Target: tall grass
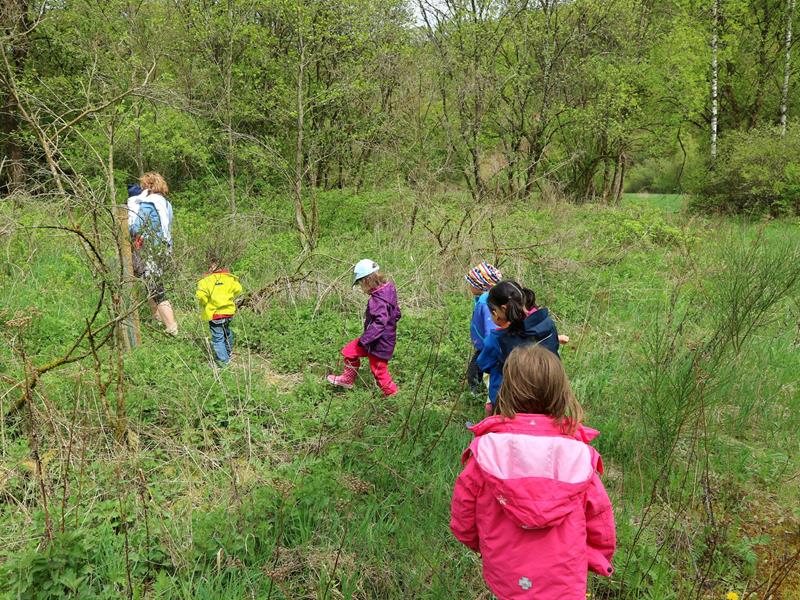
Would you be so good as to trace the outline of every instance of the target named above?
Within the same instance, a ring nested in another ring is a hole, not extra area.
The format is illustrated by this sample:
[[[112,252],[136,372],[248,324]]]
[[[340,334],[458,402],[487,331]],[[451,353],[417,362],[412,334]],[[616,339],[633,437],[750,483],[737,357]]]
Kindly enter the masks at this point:
[[[719,598],[726,592],[792,594],[791,559],[799,540],[783,532],[796,528],[796,432],[800,422],[797,388],[798,248],[789,223],[749,225],[692,218],[646,206],[641,199],[622,208],[501,206],[477,212],[454,241],[469,200],[452,193],[435,198],[435,205],[417,204],[411,194],[335,192],[320,195],[322,234],[317,254],[299,258],[289,207],[263,200],[233,221],[177,207],[177,267],[171,290],[183,333],[174,341],[148,325],[144,344],[125,356],[125,392],[132,435],[124,448],[114,442],[113,413],[99,394],[91,365],[79,363],[41,382],[34,403],[41,436],[42,478],[53,502],[53,522],[69,525],[43,545],[43,516],[37,498],[36,475],[20,420],[5,411],[19,390],[2,380],[0,447],[0,593],[6,596],[186,598],[486,598],[478,559],[452,539],[447,526],[451,488],[469,434],[463,422],[479,420],[484,404],[464,391],[471,303],[461,281],[464,269],[487,254],[505,273],[532,285],[571,339],[563,360],[592,425],[597,427],[620,538],[614,578],[589,581],[594,598]],[[92,282],[78,247],[16,225],[50,222],[48,211],[32,203],[22,214],[5,214],[0,245],[2,321],[21,313],[33,316],[26,335],[35,359],[53,356],[74,336],[89,308],[79,292]],[[402,392],[389,400],[376,393],[366,368],[354,391],[342,394],[324,385],[323,376],[339,367],[338,348],[360,332],[364,298],[348,286],[347,267],[363,256],[375,257],[398,284],[404,316],[393,370]],[[234,319],[238,357],[233,368],[217,372],[209,363],[205,326],[194,316],[193,283],[202,272],[204,251],[220,239],[248,292],[261,291]],[[15,382],[23,372],[7,343],[0,346],[0,375]]]

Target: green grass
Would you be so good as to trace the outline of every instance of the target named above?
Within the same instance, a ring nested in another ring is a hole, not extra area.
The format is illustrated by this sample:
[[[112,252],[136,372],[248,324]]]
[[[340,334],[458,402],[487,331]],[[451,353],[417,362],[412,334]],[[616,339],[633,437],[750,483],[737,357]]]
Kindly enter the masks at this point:
[[[484,592],[479,560],[449,535],[449,500],[462,449],[470,442],[463,423],[480,419],[484,403],[463,393],[462,377],[470,350],[468,327],[471,305],[461,277],[468,266],[483,258],[498,262],[505,274],[531,285],[571,339],[563,360],[591,425],[603,432],[596,442],[606,466],[605,482],[615,507],[619,541],[614,578],[589,580],[594,598],[653,598],[720,597],[732,590],[741,594],[768,580],[783,551],[797,548],[798,493],[796,484],[800,415],[797,287],[768,310],[737,356],[729,352],[707,372],[719,290],[731,284],[721,251],[736,240],[778,248],[792,232],[793,222],[750,224],[685,216],[679,196],[626,195],[621,208],[500,206],[473,211],[473,229],[443,250],[428,229],[454,235],[468,200],[454,193],[419,207],[412,232],[413,196],[408,193],[320,193],[322,232],[318,251],[300,267],[290,205],[280,200],[261,200],[235,221],[224,221],[227,234],[243,241],[233,266],[248,290],[271,290],[259,312],[244,308],[234,320],[238,358],[234,366],[217,374],[208,364],[205,326],[196,319],[193,296],[203,246],[221,232],[220,221],[176,204],[178,268],[171,291],[182,333],[174,340],[147,326],[143,345],[125,356],[125,398],[132,436],[128,449],[113,442],[114,387],[105,401],[98,392],[90,360],[44,375],[34,402],[50,514],[59,534],[46,553],[38,549],[45,520],[22,419],[6,415],[0,435],[0,586],[8,597],[120,597],[130,587],[137,598],[473,598]],[[74,239],[14,227],[0,238],[0,317],[33,316],[23,334],[28,356],[35,366],[63,354],[93,308],[93,280]],[[381,398],[367,373],[353,392],[341,393],[326,386],[323,375],[340,368],[339,347],[360,333],[364,297],[349,287],[348,267],[363,255],[376,258],[397,283],[404,315],[392,370],[402,390],[394,399]],[[6,325],[0,353],[0,375],[20,379],[19,330]],[[658,333],[675,336],[676,343],[659,367],[664,387],[653,387]],[[713,382],[685,408],[678,400],[687,377]],[[49,212],[33,202],[14,222],[49,223]],[[0,383],[4,415],[18,391]],[[784,596],[797,595],[797,578],[784,582]]]
[[[659,194],[637,193],[627,193],[623,195],[621,205],[624,207],[653,207],[667,212],[676,213],[686,208],[687,202],[686,196],[679,194]]]

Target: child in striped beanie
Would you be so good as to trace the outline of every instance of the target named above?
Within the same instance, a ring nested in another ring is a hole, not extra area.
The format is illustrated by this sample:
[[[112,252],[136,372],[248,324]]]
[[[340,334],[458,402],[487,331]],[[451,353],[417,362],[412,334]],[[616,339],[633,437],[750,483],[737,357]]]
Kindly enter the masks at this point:
[[[490,310],[487,305],[488,291],[497,283],[501,281],[503,275],[494,266],[484,261],[469,270],[465,276],[473,296],[474,305],[470,329],[470,333],[474,351],[467,370],[467,381],[473,394],[477,395],[481,393],[483,386],[483,372],[478,368],[476,360],[484,345],[484,341],[492,330],[496,327],[492,319]]]

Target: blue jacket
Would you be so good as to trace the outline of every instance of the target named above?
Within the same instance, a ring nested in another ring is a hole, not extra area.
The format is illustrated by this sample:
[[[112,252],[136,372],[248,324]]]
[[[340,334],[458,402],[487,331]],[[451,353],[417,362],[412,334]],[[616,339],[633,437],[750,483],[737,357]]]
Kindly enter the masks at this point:
[[[477,360],[477,364],[480,369],[490,374],[489,391],[489,399],[494,405],[503,379],[502,369],[506,360],[514,348],[529,344],[538,343],[558,356],[559,345],[557,330],[547,308],[541,308],[531,314],[524,320],[523,331],[518,333],[509,333],[507,329],[494,329],[484,342],[484,346]]]
[[[496,327],[492,319],[490,310],[487,304],[488,291],[473,299],[474,305],[470,329],[471,340],[475,349],[481,351],[484,346],[485,340]]]
[[[135,221],[131,224],[130,229],[131,235],[144,235],[146,232],[161,238],[161,220],[158,216],[158,212],[152,202],[142,202],[141,207]],[[167,207],[170,224],[172,223],[172,206],[170,203]]]
[[[139,211],[134,221],[129,224],[129,231],[132,237],[138,236],[154,236],[156,239],[163,238],[162,231],[162,226],[158,211],[152,202],[141,201]],[[171,204],[167,201],[168,227],[171,229],[174,216]]]

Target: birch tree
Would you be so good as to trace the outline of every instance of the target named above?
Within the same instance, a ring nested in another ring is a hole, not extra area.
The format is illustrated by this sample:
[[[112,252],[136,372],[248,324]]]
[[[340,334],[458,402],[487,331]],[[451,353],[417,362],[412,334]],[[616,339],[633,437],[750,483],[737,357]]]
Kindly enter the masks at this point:
[[[711,67],[711,147],[710,152],[712,161],[716,160],[717,153],[718,101],[718,42],[719,20],[719,0],[713,0],[712,11]]]
[[[785,43],[785,53],[784,76],[781,95],[780,120],[781,136],[785,135],[786,131],[787,111],[789,85],[791,69],[791,58],[792,36],[793,31],[792,27],[795,9],[795,0],[787,0],[787,13]]]

